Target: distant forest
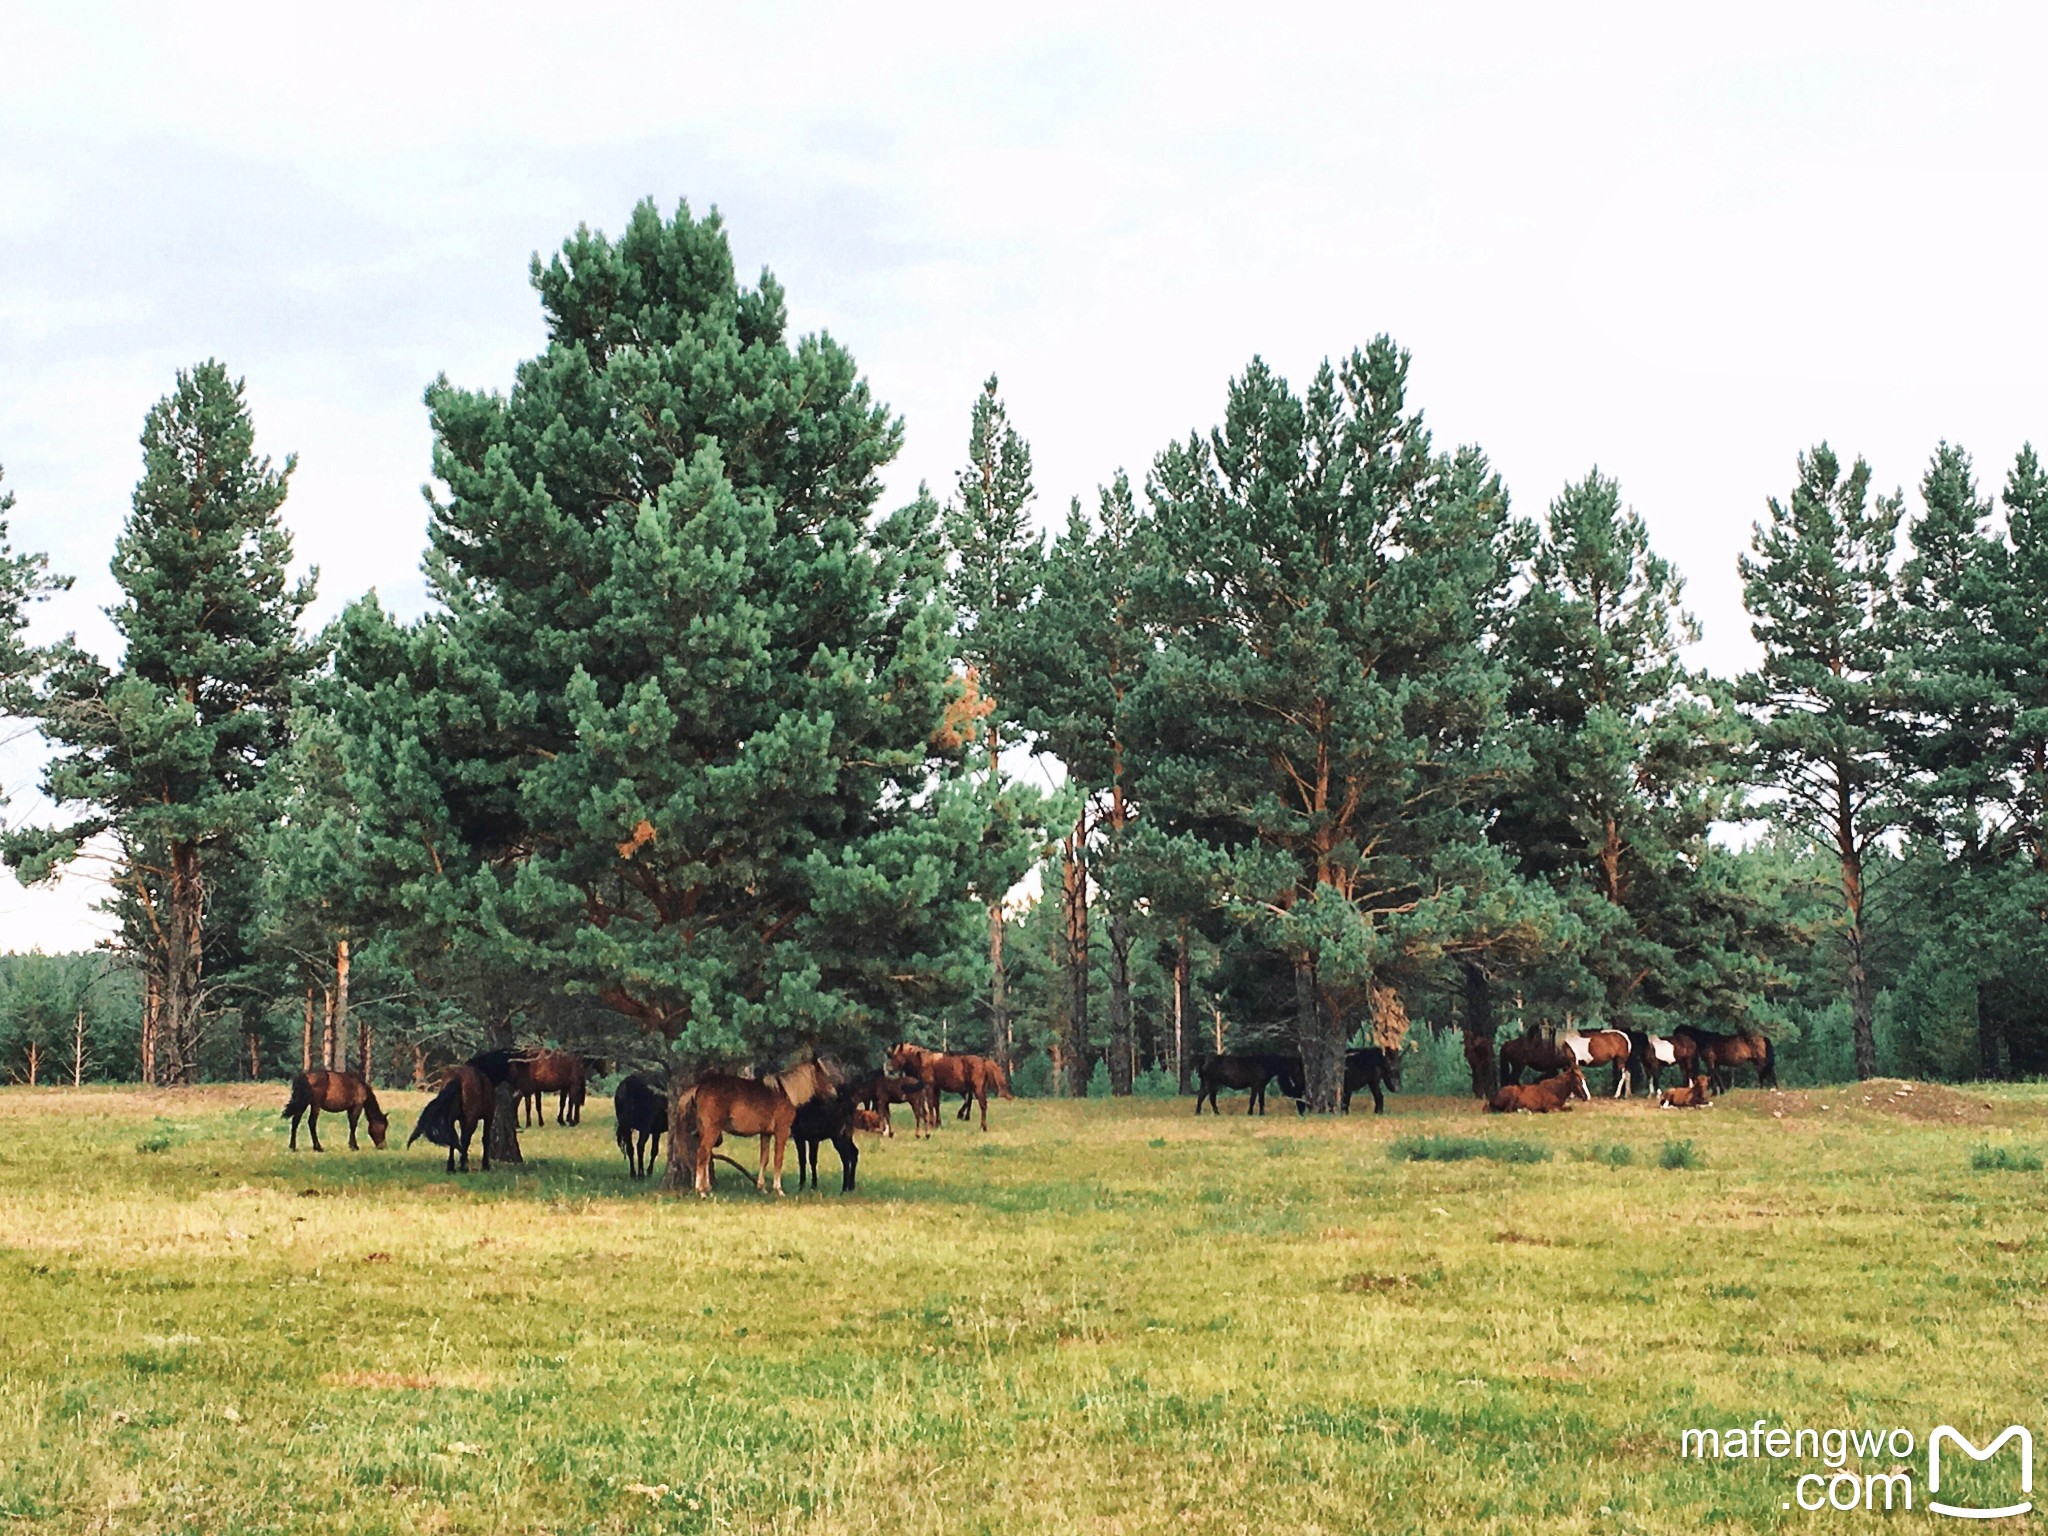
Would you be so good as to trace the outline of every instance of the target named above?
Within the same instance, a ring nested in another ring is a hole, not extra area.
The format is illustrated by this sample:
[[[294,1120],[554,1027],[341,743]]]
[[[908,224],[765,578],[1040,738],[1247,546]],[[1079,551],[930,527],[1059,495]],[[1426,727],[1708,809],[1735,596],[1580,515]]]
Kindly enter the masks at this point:
[[[401,623],[367,595],[315,632],[284,519],[294,462],[261,454],[241,381],[219,361],[182,371],[142,425],[142,474],[113,556],[121,656],[27,642],[27,616],[65,577],[0,539],[0,705],[47,740],[49,816],[12,821],[0,850],[23,882],[46,881],[86,850],[112,859],[107,953],[0,958],[0,1070],[11,1081],[260,1079],[324,1060],[407,1083],[488,1042],[546,1040],[632,1064],[769,1066],[811,1049],[867,1060],[893,1038],[990,1051],[1037,1093],[1184,1092],[1200,1055],[1270,1044],[1302,1053],[1312,1109],[1334,1108],[1349,1043],[1408,1047],[1411,1090],[1485,1087],[1495,1038],[1534,1027],[1761,1029],[1789,1080],[2010,1077],[2048,1072],[2048,477],[2029,446],[1988,490],[1962,447],[1937,445],[1912,496],[1825,443],[1797,456],[1740,563],[1760,664],[1732,679],[1691,669],[1682,583],[1615,481],[1594,468],[1524,516],[1479,448],[1435,443],[1408,388],[1409,355],[1383,336],[1291,384],[1256,359],[1219,389],[1221,415],[1049,520],[995,378],[964,409],[957,483],[885,508],[880,483],[903,429],[831,337],[791,335],[774,277],[741,285],[719,219],[641,205],[615,239],[583,228],[531,269],[549,339],[509,380],[431,384],[430,613]]]

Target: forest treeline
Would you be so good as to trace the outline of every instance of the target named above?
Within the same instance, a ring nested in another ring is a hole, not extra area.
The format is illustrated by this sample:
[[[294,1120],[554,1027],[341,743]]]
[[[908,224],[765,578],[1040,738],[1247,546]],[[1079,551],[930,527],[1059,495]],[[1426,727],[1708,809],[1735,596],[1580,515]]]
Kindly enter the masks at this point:
[[[143,473],[113,555],[119,658],[26,640],[29,611],[64,582],[11,545],[0,568],[3,704],[47,739],[49,815],[14,823],[0,848],[22,881],[45,881],[84,853],[107,860],[118,940],[107,954],[0,961],[0,1060],[11,1077],[196,1081],[346,1061],[403,1082],[491,1040],[546,1039],[627,1062],[767,1064],[813,1048],[866,1057],[891,1037],[993,1052],[1040,1092],[1183,1090],[1201,1053],[1273,1042],[1300,1049],[1314,1108],[1334,1107],[1347,1043],[1409,1044],[1426,1086],[1489,1085],[1494,1036],[1538,1025],[1760,1027],[1791,1076],[2006,1076],[2048,1071],[2043,795],[2048,769],[2048,476],[2026,448],[1992,495],[1961,448],[1939,445],[1910,500],[1823,444],[1802,455],[1758,522],[1741,573],[1761,662],[1736,679],[1690,668],[1682,584],[1613,480],[1594,469],[1524,517],[1480,449],[1436,443],[1409,391],[1407,354],[1382,337],[1292,384],[1255,358],[1222,392],[1221,415],[1046,525],[1027,444],[992,379],[973,402],[958,482],[885,508],[880,483],[903,429],[830,336],[792,336],[776,280],[740,285],[720,221],[641,205],[616,240],[582,229],[532,272],[549,339],[500,389],[432,384],[426,617],[401,623],[368,594],[316,633],[284,519],[294,462],[261,456],[241,383],[217,361],[185,371],[143,424]]]

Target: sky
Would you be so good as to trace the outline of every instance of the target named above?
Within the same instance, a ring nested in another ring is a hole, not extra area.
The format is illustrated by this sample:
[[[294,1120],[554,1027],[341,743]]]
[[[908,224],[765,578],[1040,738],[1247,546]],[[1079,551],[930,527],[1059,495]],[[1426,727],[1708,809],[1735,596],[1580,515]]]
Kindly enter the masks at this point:
[[[1043,519],[1219,415],[1228,380],[1257,354],[1294,380],[1384,331],[1412,351],[1411,391],[1440,442],[1481,444],[1528,515],[1597,463],[1645,518],[1707,632],[1693,659],[1727,673],[1751,657],[1735,561],[1802,450],[1824,439],[1910,493],[1938,441],[1964,443],[1993,487],[2023,440],[2048,437],[2048,307],[2040,303],[2048,97],[2038,78],[2048,19],[2042,7],[1878,4],[928,7],[618,5],[56,6],[0,0],[0,464],[18,498],[11,535],[78,580],[36,623],[110,651],[108,560],[138,472],[141,419],[183,365],[216,356],[246,379],[262,450],[299,456],[286,513],[302,561],[320,567],[321,618],[372,587],[401,614],[421,611],[429,381],[502,388],[543,337],[527,264],[582,224],[616,231],[639,199],[723,213],[742,274],[775,271],[797,328],[841,339],[908,427],[891,494],[952,487],[975,389],[992,372],[1034,452]],[[79,947],[104,931],[83,875],[43,892],[0,883],[0,950]],[[39,816],[34,738],[0,747],[9,819]]]

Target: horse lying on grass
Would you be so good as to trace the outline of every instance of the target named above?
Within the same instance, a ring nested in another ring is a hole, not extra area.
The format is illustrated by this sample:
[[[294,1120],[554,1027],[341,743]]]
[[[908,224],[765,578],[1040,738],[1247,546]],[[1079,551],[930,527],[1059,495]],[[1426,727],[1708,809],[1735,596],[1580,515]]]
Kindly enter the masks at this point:
[[[301,1118],[305,1117],[314,1152],[324,1151],[317,1134],[317,1122],[321,1111],[347,1114],[350,1150],[359,1150],[357,1135],[358,1118],[365,1117],[373,1145],[380,1150],[385,1146],[388,1121],[367,1081],[354,1072],[313,1069],[296,1075],[291,1081],[288,1102],[281,1116],[291,1121],[290,1148],[295,1151]]]
[[[1504,1086],[1487,1102],[1486,1109],[1492,1113],[1526,1112],[1537,1113],[1569,1111],[1573,1099],[1590,1100],[1583,1074],[1574,1063],[1558,1074],[1533,1085],[1508,1084]]]
[[[1711,1079],[1702,1073],[1695,1076],[1690,1085],[1664,1090],[1659,1097],[1659,1108],[1703,1108],[1711,1106],[1713,1096]]]

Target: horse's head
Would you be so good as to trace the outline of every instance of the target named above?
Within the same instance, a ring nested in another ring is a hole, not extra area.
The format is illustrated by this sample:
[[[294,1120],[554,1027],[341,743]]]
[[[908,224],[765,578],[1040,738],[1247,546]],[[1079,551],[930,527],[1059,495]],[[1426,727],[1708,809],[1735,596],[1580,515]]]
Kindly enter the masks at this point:
[[[1575,1063],[1568,1067],[1563,1075],[1569,1090],[1567,1097],[1575,1097],[1590,1102],[1590,1096],[1584,1075],[1579,1066]]]
[[[388,1118],[375,1103],[373,1098],[367,1108],[366,1122],[368,1131],[375,1148],[381,1150],[385,1148],[388,1125]]]
[[[908,1042],[903,1042],[892,1047],[886,1056],[890,1071],[901,1074],[916,1064],[922,1054],[922,1048]]]
[[[1402,1067],[1402,1051],[1397,1047],[1383,1051],[1383,1075],[1387,1087],[1396,1091],[1401,1091]]]

